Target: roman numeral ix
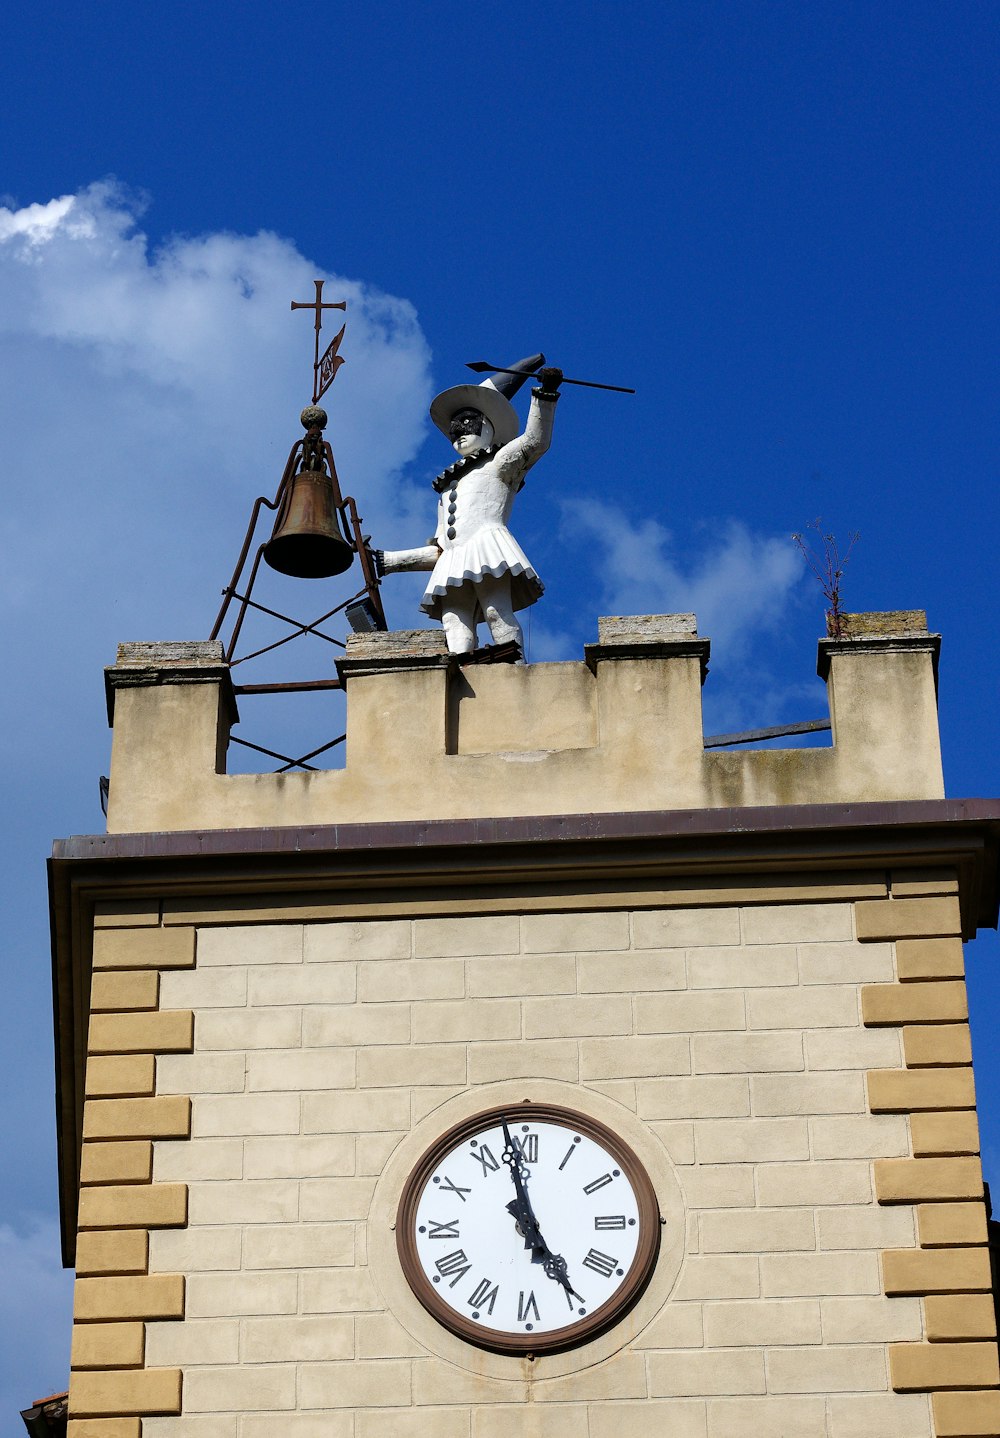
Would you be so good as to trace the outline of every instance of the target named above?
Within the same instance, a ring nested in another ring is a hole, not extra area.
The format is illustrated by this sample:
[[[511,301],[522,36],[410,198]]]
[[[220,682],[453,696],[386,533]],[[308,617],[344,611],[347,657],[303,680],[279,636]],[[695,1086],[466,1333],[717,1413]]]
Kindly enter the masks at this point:
[[[428,1239],[459,1238],[459,1220],[442,1223],[438,1223],[432,1220],[428,1220]]]

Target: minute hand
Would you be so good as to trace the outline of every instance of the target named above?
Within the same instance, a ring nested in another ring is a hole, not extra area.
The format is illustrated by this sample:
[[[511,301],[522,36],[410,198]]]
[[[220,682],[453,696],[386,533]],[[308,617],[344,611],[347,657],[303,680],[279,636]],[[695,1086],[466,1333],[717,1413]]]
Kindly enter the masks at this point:
[[[580,1298],[569,1280],[566,1261],[561,1255],[553,1254],[542,1236],[520,1173],[521,1164],[518,1152],[513,1143],[505,1117],[502,1122],[505,1141],[504,1160],[508,1163],[515,1186],[517,1198],[506,1205],[507,1209],[518,1222],[525,1239],[525,1248],[532,1248],[532,1262],[543,1262],[545,1275],[557,1281],[563,1286],[571,1307],[573,1297]]]

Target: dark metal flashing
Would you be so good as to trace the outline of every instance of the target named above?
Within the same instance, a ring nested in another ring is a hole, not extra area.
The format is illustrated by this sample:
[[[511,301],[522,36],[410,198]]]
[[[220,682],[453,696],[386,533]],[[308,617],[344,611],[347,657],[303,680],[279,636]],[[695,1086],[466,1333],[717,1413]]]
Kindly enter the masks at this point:
[[[563,815],[76,836],[55,843],[49,865],[60,1177],[64,1262],[73,1264],[82,1112],[80,1057],[85,1051],[95,904],[105,900],[231,895],[251,908],[265,896],[388,893],[418,908],[431,892],[476,887],[496,896],[497,906],[518,912],[527,896],[585,893],[603,880],[625,908],[633,906],[636,889],[659,879],[664,885],[698,876],[755,876],[947,867],[957,873],[965,938],[997,923],[1000,798]]]

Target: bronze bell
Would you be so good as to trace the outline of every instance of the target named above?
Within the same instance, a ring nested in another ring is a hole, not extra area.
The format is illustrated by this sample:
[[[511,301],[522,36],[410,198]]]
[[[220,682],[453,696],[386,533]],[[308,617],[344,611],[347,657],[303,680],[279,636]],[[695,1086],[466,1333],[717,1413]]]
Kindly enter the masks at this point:
[[[272,537],[264,547],[263,556],[267,564],[278,572],[294,577],[307,578],[329,577],[348,571],[354,559],[354,549],[342,535],[338,526],[337,501],[333,479],[324,462],[321,431],[327,420],[325,412],[317,407],[308,407],[300,416],[308,431],[303,448],[303,468],[292,477],[276,519]]]

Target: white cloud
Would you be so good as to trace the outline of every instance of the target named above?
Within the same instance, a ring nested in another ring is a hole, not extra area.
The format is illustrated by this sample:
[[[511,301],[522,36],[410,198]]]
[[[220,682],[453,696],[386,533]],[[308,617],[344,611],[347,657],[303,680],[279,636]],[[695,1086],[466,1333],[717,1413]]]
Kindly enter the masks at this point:
[[[73,1275],[60,1267],[58,1234],[55,1223],[44,1222],[21,1234],[7,1225],[0,1225],[0,1342],[3,1358],[0,1368],[0,1410],[4,1432],[14,1432],[20,1410],[27,1408],[34,1400],[68,1388]]]
[[[623,614],[695,612],[701,633],[707,634],[730,663],[744,656],[761,633],[775,628],[786,614],[803,569],[802,560],[788,539],[756,534],[735,520],[722,521],[707,543],[690,544],[683,560],[679,555],[671,532],[655,519],[632,520],[622,509],[603,500],[578,500],[564,506],[563,521],[568,537],[597,548],[599,558],[593,569],[600,574],[606,612]]]

